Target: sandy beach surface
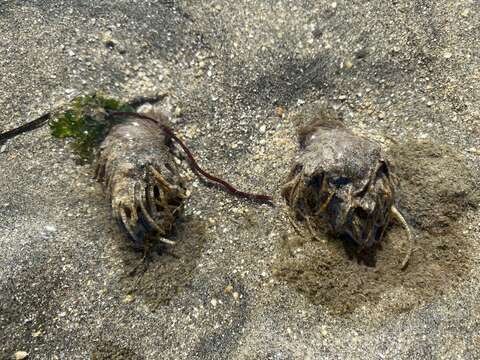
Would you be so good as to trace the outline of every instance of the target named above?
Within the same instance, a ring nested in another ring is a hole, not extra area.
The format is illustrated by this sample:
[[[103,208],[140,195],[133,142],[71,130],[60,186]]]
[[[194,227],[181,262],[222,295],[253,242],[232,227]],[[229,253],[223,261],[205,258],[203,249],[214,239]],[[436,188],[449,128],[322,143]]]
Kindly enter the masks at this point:
[[[272,195],[274,206],[242,200],[201,181],[188,171],[190,196],[174,237],[178,244],[161,254],[153,253],[146,264],[117,226],[91,164],[81,164],[67,142],[53,138],[46,126],[0,144],[0,358],[57,359],[311,359],[480,359],[480,230],[479,213],[480,143],[480,2],[474,0],[322,1],[304,0],[208,1],[33,1],[3,0],[0,9],[0,132],[7,131],[51,110],[72,96],[99,91],[121,99],[158,94],[166,95],[160,104],[171,116],[172,126],[205,168],[244,190]],[[402,227],[392,223],[372,266],[356,261],[338,239],[300,235],[291,225],[280,191],[298,149],[296,134],[298,126],[316,115],[323,106],[336,110],[351,130],[380,142],[395,164],[400,183],[398,205],[415,233],[416,247],[406,271],[398,269],[407,245]]]

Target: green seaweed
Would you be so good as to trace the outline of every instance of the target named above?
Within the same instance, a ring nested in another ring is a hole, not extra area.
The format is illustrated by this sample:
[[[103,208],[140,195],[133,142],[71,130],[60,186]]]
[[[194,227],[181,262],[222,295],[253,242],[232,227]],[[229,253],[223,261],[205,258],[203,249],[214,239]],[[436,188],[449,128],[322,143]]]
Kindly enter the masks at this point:
[[[53,137],[62,139],[69,138],[74,139],[71,145],[74,152],[84,161],[92,161],[95,155],[96,149],[114,125],[122,122],[126,118],[109,116],[108,111],[130,112],[135,110],[130,105],[121,102],[115,99],[106,97],[100,94],[84,95],[75,98],[64,111],[60,112],[53,117],[49,124],[51,131]]]

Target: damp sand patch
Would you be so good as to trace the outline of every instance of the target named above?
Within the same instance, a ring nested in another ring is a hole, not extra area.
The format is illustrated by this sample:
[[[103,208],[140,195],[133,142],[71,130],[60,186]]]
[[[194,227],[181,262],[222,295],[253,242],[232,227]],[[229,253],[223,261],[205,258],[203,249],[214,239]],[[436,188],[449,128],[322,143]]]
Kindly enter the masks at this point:
[[[120,258],[122,258],[124,275],[120,283],[125,295],[125,302],[133,302],[140,297],[153,312],[160,306],[168,304],[176,296],[180,296],[190,283],[195,269],[202,252],[206,237],[205,223],[187,218],[184,222],[178,225],[175,238],[176,244],[172,246],[164,246],[151,252],[146,258],[142,260],[143,254],[126,246],[121,250]]]
[[[91,351],[90,356],[90,360],[142,360],[146,357],[137,354],[130,349],[116,344],[111,342],[103,342],[95,346],[95,348]]]
[[[472,248],[461,224],[462,218],[468,211],[478,207],[479,195],[474,182],[475,178],[462,159],[451,147],[426,142],[411,141],[392,146],[389,153],[395,164],[395,171],[400,180],[399,197],[399,207],[414,231],[416,243],[414,252],[406,269],[402,270],[400,264],[407,247],[404,230],[394,223],[387,230],[385,237],[375,250],[374,264],[365,265],[354,257],[348,245],[338,239],[323,237],[316,240],[293,233],[283,235],[280,253],[273,266],[275,276],[306,296],[312,303],[326,306],[333,314],[349,314],[361,307],[374,307],[381,302],[383,308],[392,313],[405,312],[436,297],[440,297],[462,281],[469,271]]]

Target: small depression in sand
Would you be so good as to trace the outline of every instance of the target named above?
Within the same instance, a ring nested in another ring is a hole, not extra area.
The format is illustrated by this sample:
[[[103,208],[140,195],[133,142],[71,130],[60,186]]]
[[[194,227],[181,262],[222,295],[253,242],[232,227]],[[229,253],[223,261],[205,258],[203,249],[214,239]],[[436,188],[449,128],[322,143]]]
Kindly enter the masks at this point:
[[[173,239],[177,243],[172,246],[162,246],[158,249],[150,251],[144,259],[142,253],[137,252],[126,246],[122,251],[122,256],[125,274],[120,282],[125,294],[130,296],[132,300],[138,297],[142,298],[149,308],[153,311],[160,306],[168,304],[173,297],[179,295],[191,282],[193,272],[200,257],[205,241],[205,225],[200,221],[187,218],[176,226],[176,233]]]
[[[382,308],[388,312],[395,313],[407,311],[435,297],[439,297],[460,282],[469,271],[472,248],[461,224],[462,217],[470,210],[478,207],[479,197],[472,173],[459,155],[450,147],[432,143],[411,140],[405,143],[393,145],[388,153],[395,166],[394,170],[400,181],[398,192],[399,208],[409,223],[415,236],[415,248],[407,268],[402,270],[400,264],[407,250],[406,234],[402,227],[394,223],[387,229],[386,236],[375,250],[372,263],[359,262],[353,255],[352,249],[343,241],[325,236],[317,240],[291,232],[283,237],[280,253],[274,262],[273,271],[276,278],[302,293],[315,304],[323,305],[333,313],[346,315],[358,308],[375,306],[382,301]]]

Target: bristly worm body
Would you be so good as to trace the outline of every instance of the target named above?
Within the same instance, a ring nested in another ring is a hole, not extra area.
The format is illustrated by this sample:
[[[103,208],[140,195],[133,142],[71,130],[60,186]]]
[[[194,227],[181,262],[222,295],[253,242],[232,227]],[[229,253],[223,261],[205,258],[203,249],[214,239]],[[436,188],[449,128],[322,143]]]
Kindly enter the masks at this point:
[[[165,134],[176,142],[180,146],[187,156],[191,167],[193,171],[203,176],[207,179],[215,183],[219,184],[230,193],[238,197],[249,199],[262,202],[270,202],[273,200],[271,196],[262,194],[249,193],[237,189],[226,181],[208,173],[200,167],[189,149],[175,134],[171,128],[157,120],[146,115],[134,112],[119,112],[111,111],[107,113],[111,116],[132,116],[150,121],[158,125]]]

